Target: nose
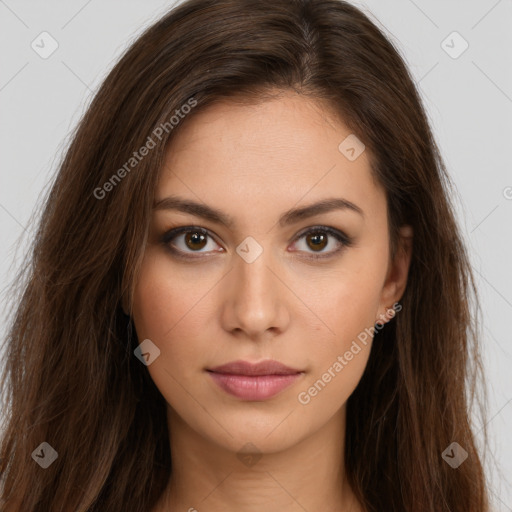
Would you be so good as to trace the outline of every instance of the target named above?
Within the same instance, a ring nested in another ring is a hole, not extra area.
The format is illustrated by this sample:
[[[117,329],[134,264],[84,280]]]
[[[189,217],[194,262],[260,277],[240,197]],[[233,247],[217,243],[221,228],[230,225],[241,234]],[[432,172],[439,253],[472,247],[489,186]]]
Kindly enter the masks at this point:
[[[270,250],[263,250],[255,260],[245,259],[237,253],[233,255],[233,268],[226,277],[223,284],[223,307],[221,317],[223,328],[227,331],[240,338],[246,338],[256,341],[275,336],[285,331],[290,320],[289,301],[292,294],[283,281],[278,268],[278,264],[274,261]]]

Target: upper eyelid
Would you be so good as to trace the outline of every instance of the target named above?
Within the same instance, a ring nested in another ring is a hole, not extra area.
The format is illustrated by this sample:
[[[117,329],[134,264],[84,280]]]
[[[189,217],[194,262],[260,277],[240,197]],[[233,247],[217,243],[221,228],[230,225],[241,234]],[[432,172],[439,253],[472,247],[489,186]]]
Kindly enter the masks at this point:
[[[336,239],[338,243],[348,246],[353,244],[353,239],[342,231],[336,228],[319,224],[315,224],[304,228],[297,233],[292,240],[294,242],[308,234],[315,231],[324,231],[330,236]],[[188,232],[193,232],[194,230],[205,234],[213,239],[217,245],[220,245],[217,240],[217,235],[210,230],[210,229],[195,225],[186,225],[169,229],[162,237],[163,241],[168,244],[173,239]],[[333,250],[323,254],[333,253]],[[194,251],[198,254],[202,253],[199,251]],[[179,253],[184,251],[178,249]],[[195,253],[192,250],[190,254]],[[339,240],[336,235],[339,235]]]

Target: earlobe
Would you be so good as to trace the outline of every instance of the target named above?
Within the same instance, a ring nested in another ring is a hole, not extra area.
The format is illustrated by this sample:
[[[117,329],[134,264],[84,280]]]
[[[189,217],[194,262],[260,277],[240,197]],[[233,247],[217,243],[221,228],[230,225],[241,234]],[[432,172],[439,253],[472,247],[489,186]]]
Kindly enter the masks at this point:
[[[375,321],[381,323],[387,323],[395,315],[396,311],[395,306],[386,306],[389,304],[396,304],[402,297],[406,287],[410,263],[412,258],[413,242],[413,228],[407,224],[399,228],[399,236],[398,245],[394,260],[391,265],[382,292],[380,307],[385,311],[380,310],[379,316]]]
[[[395,259],[394,265],[396,266],[397,272],[396,284],[397,292],[397,296],[392,300],[395,302],[400,300],[406,288],[411,259],[412,259],[413,243],[413,231],[411,226],[405,225],[400,228],[399,233],[399,245]]]
[[[395,303],[395,304],[391,306],[387,306],[386,309],[385,313],[381,313],[375,323],[375,327],[379,326],[381,327],[390,321],[395,316],[397,311],[400,311],[401,307],[401,305],[397,303]]]

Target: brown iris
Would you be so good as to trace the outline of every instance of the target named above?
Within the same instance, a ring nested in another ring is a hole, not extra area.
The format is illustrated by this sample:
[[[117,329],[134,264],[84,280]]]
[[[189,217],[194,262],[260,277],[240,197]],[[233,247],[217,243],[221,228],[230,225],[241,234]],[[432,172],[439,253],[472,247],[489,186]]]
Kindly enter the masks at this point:
[[[324,234],[320,232],[315,232],[317,233],[311,233],[307,235],[306,240],[307,242],[309,247],[316,250],[317,249],[321,250],[326,246],[327,242],[327,236]],[[309,240],[311,240],[313,245],[309,245]]]
[[[206,239],[207,235],[199,232],[190,231],[185,234],[185,242],[187,246],[191,249],[202,249],[206,244]],[[196,246],[199,244],[204,244],[200,247]]]
[[[191,231],[186,233],[185,234],[185,242],[188,248],[192,250],[198,250],[202,249],[206,245],[206,241],[207,235],[196,231]],[[325,233],[319,232],[315,232],[313,233],[309,233],[306,237],[307,242],[309,247],[317,252],[323,250],[327,244],[327,237]]]

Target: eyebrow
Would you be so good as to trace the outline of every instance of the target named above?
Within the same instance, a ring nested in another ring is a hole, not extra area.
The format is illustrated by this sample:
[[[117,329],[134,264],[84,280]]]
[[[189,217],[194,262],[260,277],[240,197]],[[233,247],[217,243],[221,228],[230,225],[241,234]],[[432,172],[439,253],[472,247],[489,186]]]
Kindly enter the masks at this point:
[[[217,209],[201,203],[175,196],[169,196],[158,201],[153,205],[153,210],[175,210],[194,215],[218,224],[222,224],[228,228],[232,228],[235,223],[233,217]],[[281,227],[287,226],[313,216],[337,210],[346,210],[356,212],[364,218],[364,213],[362,209],[353,203],[342,198],[328,198],[303,207],[293,208],[283,213],[280,217],[278,222]]]

